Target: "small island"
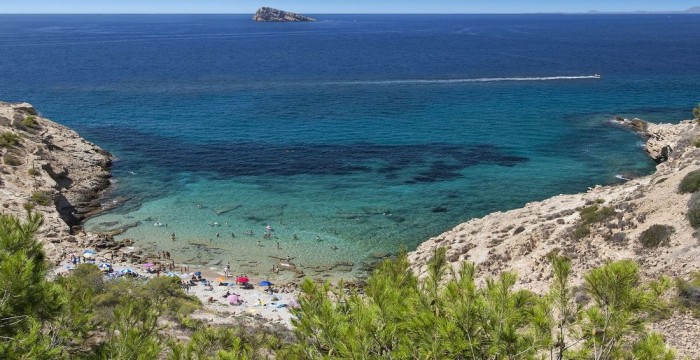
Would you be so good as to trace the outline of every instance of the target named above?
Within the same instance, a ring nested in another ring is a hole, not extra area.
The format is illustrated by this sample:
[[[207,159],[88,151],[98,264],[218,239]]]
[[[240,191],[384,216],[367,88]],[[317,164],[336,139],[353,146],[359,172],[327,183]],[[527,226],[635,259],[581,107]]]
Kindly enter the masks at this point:
[[[270,22],[309,22],[316,21],[316,19],[302,15],[291,12],[288,12],[268,7],[261,7],[256,13],[253,17],[253,21]]]

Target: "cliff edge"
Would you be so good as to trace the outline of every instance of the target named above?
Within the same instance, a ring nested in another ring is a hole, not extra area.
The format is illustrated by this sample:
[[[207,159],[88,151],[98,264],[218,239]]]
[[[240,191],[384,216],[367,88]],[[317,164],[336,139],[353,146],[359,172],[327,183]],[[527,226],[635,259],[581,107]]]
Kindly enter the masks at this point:
[[[110,186],[111,154],[82,138],[74,131],[42,117],[29,103],[0,103],[0,188],[0,209],[3,213],[16,215],[23,219],[28,207],[44,214],[44,223],[37,236],[44,244],[48,257],[53,260],[58,260],[63,252],[86,245],[88,236],[79,229],[83,220],[101,210],[100,197]]]
[[[446,247],[448,259],[456,270],[465,261],[475,262],[481,279],[506,271],[518,271],[520,287],[542,293],[548,289],[551,271],[547,256],[554,252],[571,257],[574,275],[579,282],[583,274],[609,260],[631,259],[637,262],[646,276],[657,277],[661,275],[686,277],[689,273],[700,270],[700,249],[698,237],[686,217],[690,194],[678,194],[679,183],[689,172],[700,169],[700,149],[692,145],[700,135],[700,125],[694,121],[685,121],[678,124],[654,124],[636,121],[622,121],[624,125],[637,124],[631,127],[647,138],[646,151],[659,163],[654,174],[613,186],[596,186],[585,193],[557,196],[541,201],[529,203],[521,208],[505,212],[497,212],[461,224],[452,229],[425,242],[409,255],[414,271],[421,277],[426,276],[426,264],[436,247]],[[657,330],[668,335],[668,343],[685,355],[699,356],[700,352],[695,345],[700,339],[700,321],[689,316],[676,314],[672,318],[656,324]],[[667,238],[660,244],[652,246],[641,239],[642,233],[656,225],[662,225]]]
[[[270,22],[309,22],[316,21],[316,19],[302,15],[291,12],[288,12],[268,7],[261,7],[256,13],[253,17],[253,21]]]

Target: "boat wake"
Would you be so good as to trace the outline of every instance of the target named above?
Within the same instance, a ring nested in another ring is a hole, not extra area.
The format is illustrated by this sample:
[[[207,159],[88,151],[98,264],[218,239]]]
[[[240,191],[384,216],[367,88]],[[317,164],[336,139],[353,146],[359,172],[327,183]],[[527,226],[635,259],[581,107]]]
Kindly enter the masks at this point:
[[[445,79],[415,79],[393,80],[378,80],[356,81],[337,81],[324,83],[324,85],[391,85],[414,84],[443,84],[466,83],[495,82],[535,81],[577,80],[594,79],[600,79],[601,75],[595,74],[593,75],[571,76],[528,77],[504,77],[482,78]]]

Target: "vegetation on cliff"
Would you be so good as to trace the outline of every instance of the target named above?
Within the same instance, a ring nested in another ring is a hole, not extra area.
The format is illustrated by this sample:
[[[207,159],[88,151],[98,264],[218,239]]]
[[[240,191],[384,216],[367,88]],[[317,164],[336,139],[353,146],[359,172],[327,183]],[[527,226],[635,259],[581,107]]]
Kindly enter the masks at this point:
[[[244,329],[215,328],[187,317],[200,303],[183,292],[176,279],[164,277],[143,281],[134,279],[106,280],[95,265],[80,265],[71,275],[50,281],[45,278],[48,268],[41,245],[33,236],[43,220],[39,214],[28,212],[27,221],[23,222],[12,216],[0,215],[0,359],[59,359],[80,358],[103,359],[246,359],[265,358],[304,359],[390,358],[455,359],[530,359],[544,357],[563,359],[623,359],[630,353],[634,358],[671,359],[675,355],[665,346],[663,337],[648,331],[648,322],[670,311],[664,297],[671,283],[666,279],[642,283],[636,263],[629,261],[610,262],[589,272],[582,287],[574,287],[570,282],[571,264],[565,257],[551,256],[553,279],[549,293],[542,295],[515,288],[517,274],[504,273],[481,284],[476,280],[475,266],[466,262],[459,272],[452,272],[443,249],[437,250],[429,265],[428,275],[422,282],[412,273],[405,253],[385,262],[369,279],[363,294],[307,280],[303,283],[293,341],[262,331],[248,332]],[[697,286],[693,283],[683,283],[684,300],[693,299]],[[175,335],[179,330],[187,341]]]

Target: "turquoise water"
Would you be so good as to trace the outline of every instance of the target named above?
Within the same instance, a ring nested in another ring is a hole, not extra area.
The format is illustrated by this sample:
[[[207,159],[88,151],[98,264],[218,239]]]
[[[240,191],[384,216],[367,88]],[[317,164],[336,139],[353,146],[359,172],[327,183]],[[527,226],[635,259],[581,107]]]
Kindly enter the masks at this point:
[[[421,242],[471,218],[516,207],[557,194],[584,191],[591,185],[617,183],[616,174],[650,174],[654,165],[642,152],[640,138],[608,123],[612,115],[638,116],[655,121],[680,121],[700,98],[697,88],[700,78],[700,23],[697,16],[561,16],[557,15],[469,16],[319,15],[323,22],[298,24],[255,24],[244,16],[2,16],[0,21],[0,99],[32,102],[44,115],[79,131],[84,136],[114,154],[115,191],[106,202],[127,200],[119,207],[87,222],[88,229],[106,231],[137,223],[118,238],[133,238],[140,247],[170,251],[177,261],[219,268],[229,261],[237,272],[266,272],[278,258],[292,257],[307,274],[321,276],[336,262],[353,262],[349,274],[361,274],[361,264],[403,246],[411,250]],[[269,224],[270,238],[263,237]]]

